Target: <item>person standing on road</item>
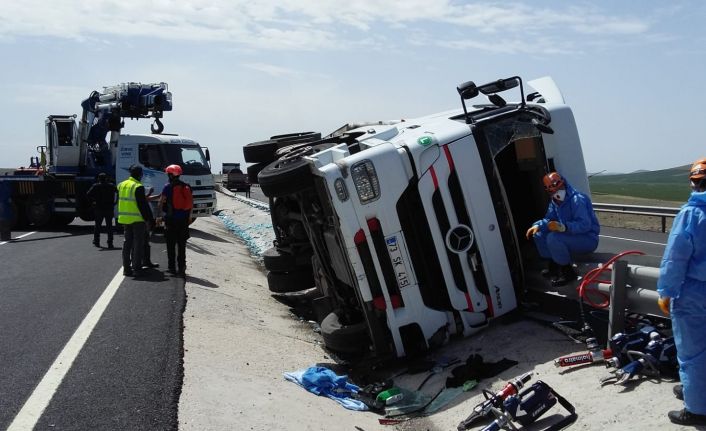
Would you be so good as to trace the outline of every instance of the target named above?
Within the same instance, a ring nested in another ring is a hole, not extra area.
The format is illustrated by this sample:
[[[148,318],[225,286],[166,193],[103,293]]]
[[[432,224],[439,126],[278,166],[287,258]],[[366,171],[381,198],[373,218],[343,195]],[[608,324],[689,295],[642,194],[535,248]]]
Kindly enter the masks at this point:
[[[590,198],[576,190],[557,172],[552,172],[544,176],[543,181],[545,190],[550,196],[550,202],[545,217],[535,222],[526,232],[526,239],[533,237],[535,245],[541,257],[548,260],[548,268],[541,272],[543,276],[551,279],[554,286],[562,286],[577,279],[577,275],[572,264],[572,255],[592,252],[597,248],[600,226],[594,211]]]
[[[123,274],[127,276],[138,276],[143,275],[141,265],[143,260],[144,244],[146,230],[155,225],[154,219],[145,196],[145,190],[140,181],[144,172],[140,165],[132,165],[129,169],[131,176],[117,186],[119,198],[118,205],[118,223],[124,225],[124,243],[122,252],[123,264]]]
[[[114,209],[117,202],[117,188],[113,183],[108,181],[108,176],[104,173],[100,173],[97,178],[99,180],[91,186],[87,192],[87,196],[92,203],[94,208],[94,234],[93,243],[95,247],[100,247],[100,232],[104,219],[106,224],[107,234],[107,245],[109,249],[114,248],[113,241],[113,227]]]
[[[671,316],[672,327],[677,353],[681,383],[673,389],[676,396],[684,401],[684,409],[677,411],[668,411],[668,417],[671,422],[682,425],[706,425],[706,392],[702,389],[706,379],[706,294],[706,158],[696,161],[692,166],[689,177],[692,192],[686,204],[682,206],[673,223],[661,263],[657,291],[659,295],[658,304],[665,315]]]
[[[144,247],[142,267],[150,269],[159,267],[159,264],[151,262],[151,248],[150,241],[153,229],[147,229],[145,232]],[[150,187],[149,191],[146,192],[146,199],[148,202],[155,201],[159,200],[160,195],[153,195],[154,188]],[[152,213],[152,209],[151,205],[148,205],[151,214]],[[156,222],[152,227],[155,228],[156,226]]]
[[[160,198],[159,207],[163,213],[168,260],[168,272],[185,277],[186,262],[185,258],[186,244],[189,237],[189,225],[192,219],[193,199],[190,186],[179,179],[183,169],[178,165],[173,164],[167,167],[165,171],[168,175],[169,181],[164,187]]]

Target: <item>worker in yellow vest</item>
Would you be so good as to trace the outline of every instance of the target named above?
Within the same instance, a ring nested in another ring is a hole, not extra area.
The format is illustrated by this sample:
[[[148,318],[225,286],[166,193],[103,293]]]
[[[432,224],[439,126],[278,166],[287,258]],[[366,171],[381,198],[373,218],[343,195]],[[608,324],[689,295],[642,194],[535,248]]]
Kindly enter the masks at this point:
[[[130,176],[118,185],[118,223],[124,226],[124,242],[122,251],[123,265],[123,275],[128,276],[143,276],[142,268],[143,256],[147,230],[152,228],[156,224],[145,195],[145,190],[140,181],[143,175],[143,168],[139,165],[133,165],[129,168]]]

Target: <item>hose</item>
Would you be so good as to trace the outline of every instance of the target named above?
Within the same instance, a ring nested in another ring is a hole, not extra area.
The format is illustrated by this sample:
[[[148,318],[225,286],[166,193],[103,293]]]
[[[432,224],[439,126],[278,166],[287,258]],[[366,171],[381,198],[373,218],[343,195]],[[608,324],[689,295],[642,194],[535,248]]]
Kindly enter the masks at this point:
[[[585,276],[577,288],[579,298],[579,302],[581,322],[583,326],[582,331],[586,336],[593,337],[593,331],[591,327],[587,322],[584,307],[584,301],[595,308],[601,309],[608,308],[610,304],[610,294],[589,288],[590,284],[606,284],[610,285],[613,281],[598,278],[602,273],[612,271],[612,264],[617,260],[626,255],[644,255],[644,252],[637,250],[629,250],[617,254],[609,259],[605,264],[589,271]],[[593,294],[603,299],[603,302],[598,304],[590,299],[588,295],[589,292],[593,292]]]
[[[617,260],[626,255],[644,255],[644,252],[637,250],[629,250],[617,254],[611,258],[603,265],[593,269],[586,274],[577,289],[581,305],[584,301],[595,308],[607,308],[610,304],[610,295],[595,289],[589,289],[588,286],[592,284],[607,284],[609,285],[613,282],[610,280],[598,279],[598,276],[604,272],[608,272],[612,271],[612,264]],[[588,292],[592,292],[603,299],[602,303],[598,304],[592,301],[588,296]]]

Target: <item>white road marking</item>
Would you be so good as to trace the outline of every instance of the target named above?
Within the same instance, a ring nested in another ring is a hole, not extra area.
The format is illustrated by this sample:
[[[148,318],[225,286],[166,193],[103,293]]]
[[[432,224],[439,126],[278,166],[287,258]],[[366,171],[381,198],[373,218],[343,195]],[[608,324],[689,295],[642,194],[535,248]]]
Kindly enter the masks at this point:
[[[67,373],[113,297],[124,278],[121,268],[106,288],[57,357],[13,421],[6,431],[24,431],[33,429]]]
[[[617,239],[627,241],[637,242],[642,243],[649,244],[666,246],[666,243],[662,243],[647,241],[632,239],[628,238],[618,237],[604,235],[600,235],[598,236],[613,239]]]
[[[35,233],[37,233],[37,231],[32,231],[34,232],[29,232],[19,236],[15,238],[13,238],[13,240],[20,239]],[[0,242],[0,245],[3,245],[12,242],[12,240],[10,241],[6,241]]]

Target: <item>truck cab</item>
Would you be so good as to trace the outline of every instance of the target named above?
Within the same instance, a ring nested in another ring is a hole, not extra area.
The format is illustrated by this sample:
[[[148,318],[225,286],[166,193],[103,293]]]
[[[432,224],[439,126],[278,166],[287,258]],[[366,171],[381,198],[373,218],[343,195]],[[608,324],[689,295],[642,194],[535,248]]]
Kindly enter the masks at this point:
[[[548,77],[528,83],[539,92],[526,96],[520,77],[514,77],[479,86],[466,82],[459,87],[463,108],[388,124],[382,122],[340,132],[285,155],[262,170],[258,177],[262,192],[276,205],[291,208],[285,216],[273,214],[273,227],[300,219],[311,244],[313,278],[321,296],[317,301],[323,339],[329,349],[344,353],[366,352],[381,356],[405,356],[443,344],[453,335],[471,336],[491,320],[515,309],[524,289],[524,278],[538,257],[532,243],[526,240],[523,232],[534,221],[542,217],[549,202],[540,182],[546,172],[558,170],[579,190],[588,193],[588,183],[577,129],[571,112],[553,81]],[[514,89],[520,93],[517,102],[506,102],[498,93]],[[466,107],[466,101],[483,94],[491,101]]]
[[[143,174],[142,183],[147,191],[153,188],[153,193],[159,194],[164,186],[169,181],[164,169],[171,164],[176,164],[182,167],[183,173],[180,178],[192,188],[194,204],[193,216],[198,217],[211,215],[215,209],[216,198],[214,181],[208,159],[197,142],[191,139],[175,135],[162,134],[144,135],[132,135],[126,134],[119,137],[116,156],[115,177],[118,184],[129,176],[129,167],[134,164],[140,164],[143,168]]]

